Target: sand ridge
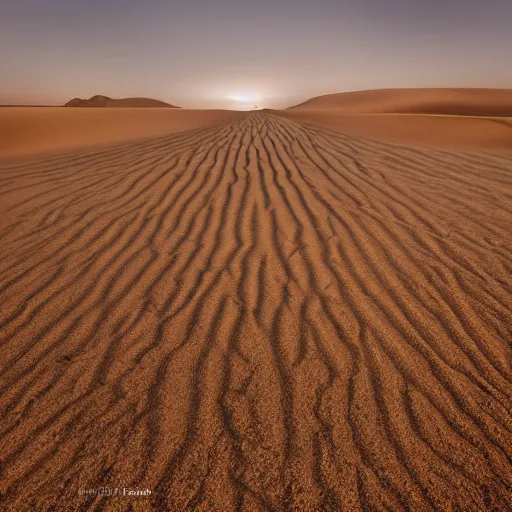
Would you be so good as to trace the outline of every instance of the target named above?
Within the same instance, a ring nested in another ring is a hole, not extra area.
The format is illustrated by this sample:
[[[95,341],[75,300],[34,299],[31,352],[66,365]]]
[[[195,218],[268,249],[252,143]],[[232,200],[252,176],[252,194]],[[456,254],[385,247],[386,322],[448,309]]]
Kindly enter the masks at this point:
[[[351,136],[402,144],[449,149],[479,149],[512,151],[512,89],[417,88],[413,89],[385,89],[339,93],[315,97],[285,110],[272,112],[293,121],[323,126]]]
[[[116,143],[122,143],[196,129],[211,127],[243,118],[247,113],[235,111],[217,110],[120,108],[110,109],[99,108],[23,107],[0,108],[0,159],[40,155],[93,147],[101,148]]]
[[[456,115],[407,114],[393,113],[367,114],[342,114],[338,109],[315,110],[298,110],[273,111],[273,113],[296,122],[326,127],[350,136],[393,143],[434,148],[512,152],[512,117],[495,117]]]
[[[384,89],[338,93],[311,98],[300,104],[291,107],[287,110],[296,111],[321,110],[335,110],[340,114],[357,114],[398,113],[437,114],[479,116],[492,116],[497,117],[512,116],[512,89],[456,88],[396,88],[394,89]]]
[[[313,511],[412,510],[510,510],[512,506],[512,355],[511,351],[512,307],[512,158],[508,155],[410,147],[360,139],[263,112],[208,128],[132,142],[1,164],[0,267],[0,341],[3,353],[0,369],[0,454],[0,509],[8,511],[126,510]],[[79,489],[101,486],[151,489],[151,496],[129,500],[78,494]]]

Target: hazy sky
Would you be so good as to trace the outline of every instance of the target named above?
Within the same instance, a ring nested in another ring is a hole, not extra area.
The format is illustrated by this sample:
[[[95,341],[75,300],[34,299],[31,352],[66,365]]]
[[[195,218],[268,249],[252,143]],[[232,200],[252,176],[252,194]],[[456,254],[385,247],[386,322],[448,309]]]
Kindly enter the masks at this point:
[[[392,87],[512,87],[512,0],[129,0],[0,0],[0,103],[60,104],[75,96],[84,97],[101,94],[113,97],[138,96],[152,97],[185,107],[287,106],[310,97],[333,92]]]

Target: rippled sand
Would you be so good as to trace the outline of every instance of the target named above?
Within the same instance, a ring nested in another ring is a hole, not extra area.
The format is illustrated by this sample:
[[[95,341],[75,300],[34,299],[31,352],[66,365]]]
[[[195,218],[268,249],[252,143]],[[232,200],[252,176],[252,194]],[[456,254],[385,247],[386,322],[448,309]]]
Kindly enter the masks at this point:
[[[63,148],[53,155],[0,161],[0,415],[0,509],[7,511],[131,510],[136,511],[235,511],[511,510],[512,506],[512,294],[512,156],[500,153],[410,147],[356,138],[318,126],[306,125],[266,112],[257,112],[211,127],[90,149]],[[80,491],[102,487],[151,490],[151,495],[102,497]]]

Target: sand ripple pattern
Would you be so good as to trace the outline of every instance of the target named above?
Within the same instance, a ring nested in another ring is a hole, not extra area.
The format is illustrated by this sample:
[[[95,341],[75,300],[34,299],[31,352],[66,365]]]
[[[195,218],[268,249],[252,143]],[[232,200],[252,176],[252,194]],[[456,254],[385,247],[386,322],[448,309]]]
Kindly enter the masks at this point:
[[[493,154],[410,148],[356,139],[321,128],[300,125],[268,113],[254,113],[236,123],[98,150],[82,151],[0,166],[0,200],[4,205],[0,228],[0,412],[0,509],[7,511],[384,511],[480,511],[512,510],[512,158]],[[78,496],[78,489],[101,486],[152,489],[150,498]]]

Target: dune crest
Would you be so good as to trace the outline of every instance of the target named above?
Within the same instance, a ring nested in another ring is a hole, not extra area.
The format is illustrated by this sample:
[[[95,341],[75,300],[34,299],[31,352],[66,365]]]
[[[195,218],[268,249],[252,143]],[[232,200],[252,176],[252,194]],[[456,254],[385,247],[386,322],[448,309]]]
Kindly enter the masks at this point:
[[[288,110],[334,110],[340,114],[410,113],[479,116],[512,116],[512,89],[419,88],[417,89],[385,89],[349,92],[330,94],[312,98],[304,102],[289,108]]]
[[[479,149],[512,151],[512,90],[508,89],[385,89],[332,94],[312,98],[298,105],[274,113],[290,120],[322,126],[352,136],[410,145],[451,149]]]

